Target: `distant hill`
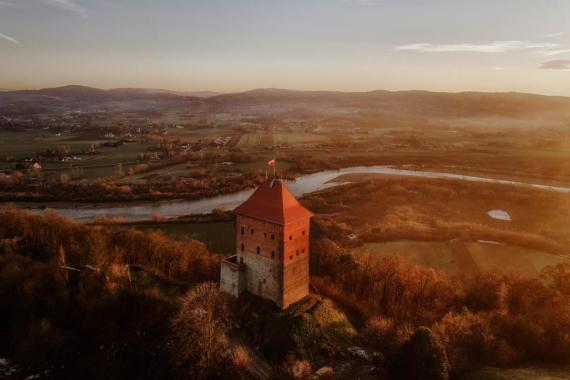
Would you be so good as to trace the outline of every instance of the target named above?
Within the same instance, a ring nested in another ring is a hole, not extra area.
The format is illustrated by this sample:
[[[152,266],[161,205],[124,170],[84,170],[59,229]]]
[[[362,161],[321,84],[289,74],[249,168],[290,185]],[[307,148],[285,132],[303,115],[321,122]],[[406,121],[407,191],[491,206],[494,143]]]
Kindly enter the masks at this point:
[[[76,85],[48,88],[43,88],[39,90],[29,90],[5,91],[0,94],[4,97],[8,97],[12,96],[21,98],[25,95],[32,96],[45,96],[70,100],[84,100],[101,101],[117,99],[126,100],[131,99],[152,98],[160,100],[184,100],[184,98],[202,98],[210,96],[219,95],[219,93],[206,91],[184,92],[156,89],[136,88],[119,88],[107,90],[92,87]]]
[[[8,91],[0,92],[0,113],[5,105],[14,105],[30,107],[39,106],[46,107],[71,103],[84,105],[109,102],[136,103],[136,107],[146,107],[150,101],[157,107],[166,104],[173,106],[202,105],[213,112],[240,111],[263,114],[283,112],[302,109],[325,114],[332,112],[364,113],[390,115],[427,117],[431,118],[446,117],[472,118],[477,117],[500,117],[521,118],[539,116],[566,120],[570,120],[570,97],[549,96],[511,92],[498,93],[470,92],[453,93],[421,91],[390,91],[380,90],[365,92],[303,91],[279,89],[259,89],[237,93],[219,94],[207,91],[189,92],[180,92],[160,89],[124,88],[105,90],[85,86],[71,85],[61,87],[32,90]]]
[[[5,92],[2,95],[7,96],[14,95],[19,96],[23,95],[34,96],[46,96],[71,100],[87,100],[98,101],[118,99],[130,99],[147,98],[168,99],[175,100],[186,96],[178,95],[167,91],[143,89],[118,89],[104,90],[87,86],[73,85],[53,88],[47,88],[36,90],[25,90]]]
[[[389,91],[379,90],[367,92],[300,91],[276,89],[258,89],[241,93],[225,94],[209,98],[208,103],[222,107],[256,107],[263,106],[298,107],[302,106],[307,107],[313,106],[318,107],[356,109],[363,111],[378,112],[391,114],[398,113],[431,116],[475,117],[484,116],[502,116],[519,117],[523,115],[551,113],[570,115],[570,97],[548,96],[513,92],[497,93],[471,92],[450,93],[422,91]]]
[[[119,88],[117,89],[108,90],[112,92],[122,93],[141,94],[141,93],[148,94],[169,94],[181,96],[185,96],[205,98],[220,95],[222,94],[218,92],[208,91],[177,91],[162,89],[156,89],[134,88]]]

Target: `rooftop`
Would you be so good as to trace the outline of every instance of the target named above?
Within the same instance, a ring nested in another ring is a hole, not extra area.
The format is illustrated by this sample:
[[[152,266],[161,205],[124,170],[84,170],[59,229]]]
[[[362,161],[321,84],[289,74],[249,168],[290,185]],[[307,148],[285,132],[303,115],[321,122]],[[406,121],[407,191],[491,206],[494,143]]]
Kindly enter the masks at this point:
[[[292,195],[286,186],[281,180],[271,179],[265,182],[257,188],[251,197],[234,210],[238,214],[248,216],[267,221],[284,224],[313,216],[313,214],[299,203],[296,198]]]

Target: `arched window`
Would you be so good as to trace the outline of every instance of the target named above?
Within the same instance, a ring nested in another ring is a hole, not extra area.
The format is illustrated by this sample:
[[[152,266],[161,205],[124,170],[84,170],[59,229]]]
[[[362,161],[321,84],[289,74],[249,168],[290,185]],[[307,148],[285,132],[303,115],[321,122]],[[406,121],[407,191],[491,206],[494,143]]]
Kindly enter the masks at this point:
[[[302,232],[302,235],[305,235],[306,233],[306,232],[304,229]]]
[[[260,254],[260,246],[257,246],[257,254]]]
[[[245,230],[244,226],[241,226],[241,234],[244,235],[245,231]]]
[[[275,235],[273,233],[271,236],[271,240],[274,240],[275,239]]]
[[[299,256],[299,250],[296,250],[296,255]]]
[[[289,240],[292,240],[293,236],[291,234],[289,237]]]
[[[254,229],[251,229],[250,232],[252,234],[254,234]]]
[[[241,247],[241,252],[244,252],[245,248],[244,244],[242,242]]]

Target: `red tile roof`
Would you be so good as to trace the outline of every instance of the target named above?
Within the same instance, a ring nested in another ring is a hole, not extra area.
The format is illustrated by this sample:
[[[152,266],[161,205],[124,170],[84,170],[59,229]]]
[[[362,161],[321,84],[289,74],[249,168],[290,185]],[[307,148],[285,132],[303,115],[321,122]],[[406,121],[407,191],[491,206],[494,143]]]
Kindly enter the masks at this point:
[[[298,220],[311,217],[313,214],[301,205],[282,182],[278,180],[268,180],[258,187],[248,200],[247,200],[235,209],[236,214],[243,215],[281,224],[286,224]]]

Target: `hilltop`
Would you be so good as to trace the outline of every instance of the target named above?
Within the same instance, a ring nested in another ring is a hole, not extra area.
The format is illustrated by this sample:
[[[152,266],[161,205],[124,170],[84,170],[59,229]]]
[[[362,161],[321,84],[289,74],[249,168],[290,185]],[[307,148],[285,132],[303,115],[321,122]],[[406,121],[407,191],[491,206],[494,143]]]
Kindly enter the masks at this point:
[[[371,114],[404,115],[431,117],[507,117],[520,118],[532,116],[541,116],[566,118],[570,117],[570,98],[511,92],[496,93],[472,92],[393,91],[379,90],[365,92],[301,91],[271,88],[224,94],[206,91],[190,92],[183,92],[155,89],[133,88],[121,88],[105,90],[85,86],[71,85],[60,87],[35,90],[0,91],[0,112],[15,105],[24,106],[75,104],[82,102],[97,104],[127,101],[147,100],[166,104],[175,103],[185,107],[203,107],[213,112],[245,111],[262,114],[304,109],[325,114],[354,112]]]

